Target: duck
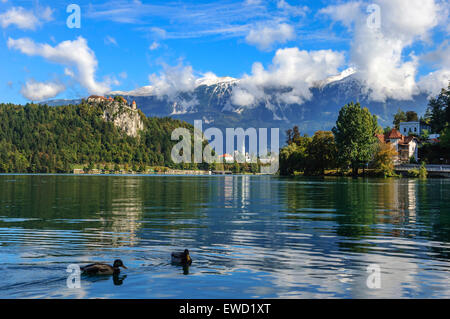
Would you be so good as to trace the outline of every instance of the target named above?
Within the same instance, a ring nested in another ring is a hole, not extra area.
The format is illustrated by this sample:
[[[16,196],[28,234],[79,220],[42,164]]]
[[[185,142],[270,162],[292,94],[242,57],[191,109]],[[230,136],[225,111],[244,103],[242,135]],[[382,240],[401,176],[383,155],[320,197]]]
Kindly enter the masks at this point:
[[[79,268],[83,271],[83,273],[90,275],[118,275],[120,272],[120,267],[127,269],[127,268],[120,259],[118,259],[114,261],[113,266],[103,263],[96,263],[90,264]]]
[[[172,263],[174,263],[184,265],[190,265],[192,264],[192,260],[190,256],[189,251],[190,250],[186,249],[182,252],[172,252],[171,257]]]

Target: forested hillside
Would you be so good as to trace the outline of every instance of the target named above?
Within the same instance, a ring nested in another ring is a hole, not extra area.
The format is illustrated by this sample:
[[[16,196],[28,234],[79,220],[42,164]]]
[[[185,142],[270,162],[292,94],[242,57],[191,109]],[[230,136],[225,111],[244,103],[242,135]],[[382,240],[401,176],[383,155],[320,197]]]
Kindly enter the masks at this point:
[[[178,127],[184,127],[194,130],[191,125],[181,121],[168,118],[158,118],[146,117],[142,112],[138,111],[144,123],[144,127],[136,138],[129,136],[111,122],[105,121],[102,117],[103,111],[101,106],[84,103],[77,105],[70,105],[55,107],[51,107],[44,105],[28,104],[24,106],[9,104],[0,104],[0,172],[47,173],[58,173],[71,172],[75,164],[90,165],[102,163],[110,164],[114,163],[118,164],[164,166],[179,168],[171,160],[170,155],[172,147],[176,142],[171,140],[171,132]]]

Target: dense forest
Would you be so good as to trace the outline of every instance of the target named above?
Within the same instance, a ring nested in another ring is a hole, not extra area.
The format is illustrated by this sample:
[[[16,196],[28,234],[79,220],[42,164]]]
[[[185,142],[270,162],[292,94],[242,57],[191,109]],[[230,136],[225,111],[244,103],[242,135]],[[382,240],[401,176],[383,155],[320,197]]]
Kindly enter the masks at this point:
[[[424,121],[431,126],[431,131],[440,135],[439,139],[439,143],[432,144],[426,143],[419,148],[419,157],[424,159],[427,163],[434,164],[439,164],[450,159],[450,84],[447,89],[443,89],[437,97],[430,99],[426,113],[424,117]]]
[[[171,132],[178,127],[185,127],[192,131],[194,127],[187,123],[169,118],[155,118],[147,117],[139,111],[144,123],[144,129],[136,139],[127,135],[113,124],[102,119],[103,112],[100,106],[82,103],[81,104],[56,107],[50,107],[46,105],[28,104],[24,106],[11,104],[0,104],[0,172],[5,173],[11,172],[28,173],[61,173],[72,172],[74,165],[88,165],[92,167],[101,163],[106,166],[119,164],[131,167],[162,166],[173,168],[194,168],[207,169],[207,167],[181,167],[171,161],[171,152],[173,145],[178,141],[171,141]],[[204,166],[208,164],[197,164]]]

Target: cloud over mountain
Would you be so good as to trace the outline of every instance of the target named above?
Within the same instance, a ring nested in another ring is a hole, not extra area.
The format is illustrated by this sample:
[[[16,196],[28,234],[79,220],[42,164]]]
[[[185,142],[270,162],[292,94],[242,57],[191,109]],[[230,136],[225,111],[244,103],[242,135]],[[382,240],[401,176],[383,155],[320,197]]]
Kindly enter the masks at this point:
[[[267,93],[267,89],[282,88],[286,89],[282,92],[276,92],[276,99],[280,102],[288,104],[301,104],[306,100],[310,99],[311,95],[310,89],[317,82],[338,73],[338,68],[342,66],[344,62],[344,54],[339,52],[335,52],[331,50],[307,51],[296,48],[285,48],[277,51],[270,66],[266,69],[262,64],[257,62],[253,64],[251,75],[246,75],[242,78],[237,87],[233,92],[232,101],[234,104],[242,106],[252,106],[268,98],[271,94]]]
[[[358,76],[366,85],[372,99],[376,101],[384,101],[388,98],[411,99],[413,95],[419,93],[420,89],[419,84],[424,88],[431,88],[427,83],[427,76],[418,82],[416,78],[419,66],[419,60],[413,51],[406,55],[405,53],[416,42],[429,40],[429,32],[445,19],[440,14],[442,5],[433,0],[374,0],[369,8],[369,3],[359,2],[352,2],[325,7],[321,12],[328,15],[335,21],[341,23],[349,29],[353,35],[351,46],[349,64],[358,70]],[[367,14],[371,12],[379,17],[373,17],[379,20],[378,26],[370,20],[371,16]]]
[[[311,99],[311,89],[350,69],[370,100],[382,102],[392,99],[407,100],[424,91],[434,94],[448,84],[450,72],[448,36],[449,20],[448,0],[336,0],[330,3],[308,2],[308,6],[289,0],[263,1],[258,0],[199,3],[188,2],[181,6],[176,1],[159,1],[150,3],[124,0],[102,0],[82,7],[86,27],[83,36],[57,43],[56,38],[66,34],[57,30],[65,22],[45,24],[44,40],[37,40],[37,33],[21,34],[37,29],[46,21],[53,19],[53,11],[65,9],[63,5],[53,8],[41,6],[35,1],[26,8],[15,6],[9,0],[0,13],[0,28],[4,28],[8,47],[29,56],[40,56],[48,63],[62,65],[58,79],[65,79],[65,98],[110,92],[111,86],[121,85],[125,91],[148,84],[138,92],[151,92],[158,97],[168,96],[171,101],[179,101],[178,94],[191,95],[201,82],[215,83],[219,78],[216,74],[233,79],[233,89],[229,101],[242,108],[251,108],[261,102],[301,105]],[[41,79],[44,73],[57,74],[59,66],[49,66],[40,59],[10,54],[16,62],[4,66],[5,82],[24,83],[21,72],[24,68],[37,74],[26,75]],[[109,31],[99,38],[93,30],[107,26]],[[99,61],[103,60],[101,73],[109,75],[98,78]],[[111,61],[112,57],[122,64],[119,69]],[[127,71],[128,77],[119,76],[120,71]],[[187,62],[173,66],[180,59]],[[11,97],[19,94],[10,90]]]
[[[153,89],[153,93],[157,96],[161,98],[167,96],[169,100],[173,100],[179,93],[193,91],[196,85],[196,77],[193,73],[193,70],[191,66],[185,66],[181,65],[175,66],[170,66],[164,65],[164,71],[157,74],[153,74],[149,76],[149,80],[151,84]]]

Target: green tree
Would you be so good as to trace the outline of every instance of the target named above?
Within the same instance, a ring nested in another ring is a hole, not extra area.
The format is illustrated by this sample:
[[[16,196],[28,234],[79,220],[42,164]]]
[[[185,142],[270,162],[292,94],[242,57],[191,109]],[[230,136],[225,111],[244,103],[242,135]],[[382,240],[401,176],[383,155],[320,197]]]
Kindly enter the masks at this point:
[[[450,121],[450,84],[448,89],[442,89],[441,93],[436,98],[432,98],[429,100],[428,107],[425,117],[426,117],[426,121],[430,124],[432,133],[440,134],[444,129]]]
[[[445,148],[450,150],[450,126],[447,126],[441,133],[440,141],[441,147]]]
[[[254,174],[257,173],[258,173],[259,169],[258,163],[251,163],[250,166],[250,172]]]
[[[406,114],[406,122],[415,122],[419,121],[419,119],[417,113],[413,111],[407,111]]]
[[[373,168],[379,170],[383,175],[385,177],[395,176],[394,167],[394,157],[398,155],[392,144],[384,143],[378,143],[377,149],[372,163]]]
[[[281,149],[279,158],[280,172],[281,175],[293,175],[297,171],[304,171],[305,165],[305,160],[307,157],[306,148],[293,143],[288,145]]]
[[[426,179],[428,174],[425,164],[425,162],[423,162],[422,161],[421,166],[419,169],[419,178],[424,179]]]
[[[286,131],[287,139],[287,143],[288,145],[292,143],[300,143],[300,140],[302,137],[299,130],[298,126],[294,126],[293,129],[290,129]]]
[[[429,139],[430,134],[428,130],[424,129],[422,133],[421,138],[426,141],[427,140]]]
[[[115,96],[114,97],[114,101],[122,103],[123,101],[124,103],[124,98],[122,96],[118,95],[117,95]]]
[[[397,112],[394,116],[393,125],[398,131],[400,123],[403,122],[407,121],[407,118],[405,113],[399,108]]]
[[[292,137],[290,143],[281,150],[279,159],[280,169],[280,175],[291,175],[298,171],[305,171],[307,164],[308,154],[307,150],[312,139],[306,135],[301,136],[298,130],[298,126],[293,128],[295,129],[286,131],[289,137],[289,131],[294,132],[296,134],[291,133]]]
[[[367,163],[372,159],[376,149],[377,139],[375,135],[378,125],[376,116],[372,115],[367,108],[362,108],[359,103],[355,104],[352,102],[346,105],[340,110],[336,125],[332,130],[334,134],[340,163],[346,165],[350,164],[354,176],[358,175],[358,169],[361,164]]]
[[[239,163],[235,162],[234,163],[232,167],[232,172],[236,174],[240,173],[241,172],[241,168]]]
[[[314,174],[324,174],[325,169],[334,168],[336,167],[336,157],[337,151],[334,136],[331,131],[317,131],[308,145],[307,150],[307,172]]]

